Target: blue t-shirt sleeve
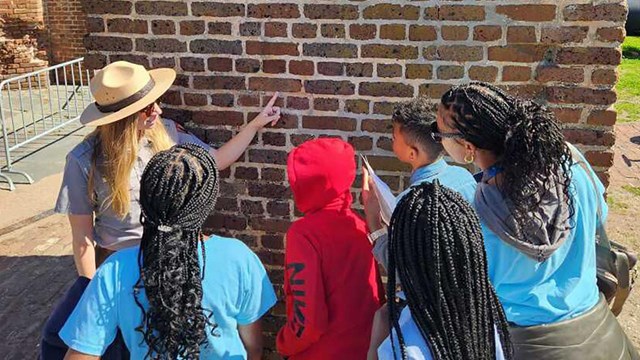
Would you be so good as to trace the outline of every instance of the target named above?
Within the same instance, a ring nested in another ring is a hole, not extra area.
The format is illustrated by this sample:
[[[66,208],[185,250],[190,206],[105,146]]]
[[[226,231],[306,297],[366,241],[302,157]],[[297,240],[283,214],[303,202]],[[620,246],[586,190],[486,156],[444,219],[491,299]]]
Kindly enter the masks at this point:
[[[242,296],[240,301],[239,312],[236,319],[239,325],[248,325],[260,319],[270,308],[274,306],[277,300],[273,287],[264,267],[257,256],[247,248],[247,263],[243,270],[242,279]]]
[[[116,277],[117,263],[112,256],[99,267],[94,277],[89,284],[79,302],[59,333],[60,338],[71,348],[79,352],[90,355],[99,356],[103,354],[106,349],[115,339],[118,321],[117,298],[117,286]]]

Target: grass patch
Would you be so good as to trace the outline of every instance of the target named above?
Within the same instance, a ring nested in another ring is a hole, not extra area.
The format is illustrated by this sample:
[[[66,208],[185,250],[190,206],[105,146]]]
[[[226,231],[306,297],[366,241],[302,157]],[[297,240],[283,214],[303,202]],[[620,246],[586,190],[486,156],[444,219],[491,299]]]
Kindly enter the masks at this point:
[[[639,196],[640,198],[640,187],[637,187],[629,185],[623,185],[622,188],[628,192],[636,196]]]
[[[623,57],[628,58],[640,58],[640,36],[627,36],[625,40],[622,45],[622,49]]]
[[[625,203],[616,199],[613,195],[609,194],[607,197],[607,204],[610,210],[617,211],[627,210],[629,208],[628,204]]]

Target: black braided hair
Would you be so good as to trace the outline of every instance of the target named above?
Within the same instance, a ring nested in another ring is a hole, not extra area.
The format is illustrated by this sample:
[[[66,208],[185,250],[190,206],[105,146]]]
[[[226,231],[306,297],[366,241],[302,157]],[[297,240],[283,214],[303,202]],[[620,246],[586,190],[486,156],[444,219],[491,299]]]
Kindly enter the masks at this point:
[[[419,147],[426,152],[429,157],[435,159],[442,153],[443,149],[442,145],[433,140],[431,136],[431,126],[436,120],[434,113],[433,106],[426,97],[418,97],[418,98],[405,102],[400,103],[395,106],[392,116],[393,123],[399,124],[402,132],[409,144],[413,146]]]
[[[434,358],[438,360],[456,360],[460,359],[495,360],[495,343],[494,328],[497,329],[506,359],[512,359],[512,348],[505,314],[489,279],[483,238],[478,217],[468,202],[458,193],[442,186],[437,182],[415,186],[399,202],[392,216],[389,237],[389,263],[387,293],[388,299],[394,299],[398,276],[414,321],[427,343]],[[401,309],[396,302],[390,301],[388,305],[391,325],[397,335],[402,360],[407,358],[405,342],[398,320]],[[398,352],[392,338],[394,359]]]
[[[141,275],[134,288],[136,302],[143,314],[143,322],[136,330],[141,332],[149,349],[146,358],[159,359],[199,359],[200,346],[207,340],[205,326],[211,326],[213,332],[215,325],[210,321],[211,311],[202,308],[205,250],[201,228],[208,215],[213,211],[218,192],[218,171],[213,157],[203,148],[194,144],[183,144],[158,153],[148,162],[142,176],[140,198],[143,232],[138,260]],[[149,303],[148,310],[144,309],[138,298],[143,287]],[[198,258],[198,245],[202,251],[203,267],[201,271]]]
[[[573,218],[574,212],[573,200],[570,194],[570,178],[571,151],[566,143],[560,127],[554,115],[547,108],[534,102],[517,98],[492,85],[480,82],[473,82],[469,84],[455,87],[446,92],[441,99],[441,104],[448,112],[445,122],[463,134],[464,138],[478,148],[491,151],[498,157],[498,161],[504,172],[504,178],[495,184],[510,203],[513,217],[521,230],[532,220],[530,213],[536,214],[535,209],[539,206],[544,194],[556,184],[561,186],[565,201],[569,204],[569,218]]]

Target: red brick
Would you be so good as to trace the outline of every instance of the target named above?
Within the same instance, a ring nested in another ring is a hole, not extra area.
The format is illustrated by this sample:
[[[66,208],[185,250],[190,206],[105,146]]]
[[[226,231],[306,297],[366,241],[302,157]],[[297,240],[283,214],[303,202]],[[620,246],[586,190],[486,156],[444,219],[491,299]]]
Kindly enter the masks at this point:
[[[458,41],[467,40],[469,36],[469,28],[466,26],[451,26],[443,25],[441,28],[441,33],[443,40]]]
[[[234,111],[199,111],[194,113],[193,117],[193,121],[198,124],[215,125],[224,125],[239,126],[244,124],[244,117],[243,113]]]
[[[342,38],[346,37],[346,33],[345,26],[342,24],[322,24],[321,27],[321,34],[323,37],[330,38]]]
[[[289,63],[289,73],[299,75],[304,75],[309,76],[314,74],[314,63],[311,61],[301,61],[291,60]]]
[[[355,119],[346,117],[317,116],[303,116],[302,122],[303,128],[310,129],[314,129],[325,130],[329,129],[334,130],[351,131],[355,131],[357,123]]]
[[[271,181],[284,181],[286,176],[285,171],[284,169],[274,168],[263,168],[261,172],[261,178],[262,180]]]
[[[319,62],[317,66],[318,70],[319,73],[323,75],[334,76],[340,76],[344,74],[344,65],[343,63],[333,62]]]
[[[305,110],[309,109],[309,99],[305,97],[287,97],[286,107],[289,109],[300,110]]]
[[[414,97],[414,89],[412,86],[404,84],[392,82],[364,82],[360,83],[358,93],[361,95],[369,96],[398,97]]]
[[[542,28],[541,41],[543,43],[563,44],[570,43],[578,43],[583,41],[586,39],[589,28],[585,26],[576,26],[572,27],[548,27]]]
[[[488,50],[488,59],[491,61],[524,62],[528,63],[541,61],[551,54],[551,48],[544,45],[508,45],[506,46],[490,47]]]
[[[410,20],[418,20],[420,16],[420,8],[417,6],[407,5],[378,4],[367,7],[363,10],[363,19],[387,19]]]
[[[249,90],[272,91],[295,92],[299,92],[302,88],[302,81],[295,79],[265,78],[261,77],[249,78]]]
[[[486,42],[493,41],[501,39],[502,35],[502,27],[495,25],[482,25],[474,27],[474,34],[473,39],[476,41],[481,41]]]
[[[443,6],[426,8],[424,16],[426,20],[439,20],[462,21],[481,21],[485,20],[486,15],[484,6],[468,5],[441,5]]]
[[[614,151],[588,151],[584,153],[586,159],[592,167],[604,167],[608,168],[613,166],[614,158]]]
[[[620,50],[615,48],[597,47],[578,48],[575,47],[571,48],[563,48],[559,49],[556,58],[558,64],[577,64],[592,65],[596,64],[607,65],[619,65],[621,61],[621,54]]]
[[[151,15],[174,16],[184,16],[188,15],[187,3],[171,1],[139,1],[135,3],[135,7],[137,14],[144,15]]]
[[[497,78],[498,68],[493,66],[473,66],[469,68],[469,79],[474,80],[488,82],[495,82]]]
[[[433,41],[437,39],[437,32],[435,26],[414,25],[410,25],[409,30],[409,40],[414,41]]]
[[[267,204],[267,212],[272,216],[281,216],[288,217],[291,211],[290,207],[289,202],[283,201],[269,201]],[[282,236],[276,237],[283,240],[285,238]],[[282,249],[282,246],[278,248],[273,247],[276,249]],[[265,236],[263,235],[262,239],[264,242]],[[278,243],[282,244],[284,241],[279,241]],[[265,244],[263,241],[263,245]]]
[[[445,80],[456,79],[460,79],[464,77],[464,67],[462,66],[446,65],[442,65],[437,68],[437,78]]]
[[[209,34],[230,35],[232,34],[232,24],[228,22],[210,22],[208,25],[208,32]]]
[[[279,22],[268,22],[264,24],[264,26],[265,36],[270,37],[287,37],[287,23]]]
[[[373,73],[373,64],[369,63],[345,63],[345,75],[352,77],[371,77]]]
[[[556,5],[534,4],[536,5],[496,5],[496,13],[504,15],[513,20],[522,21],[538,22],[549,21],[553,21],[556,16]]]
[[[245,36],[261,36],[262,34],[262,24],[258,22],[247,22],[245,23],[241,23],[239,27],[240,35]]]
[[[247,222],[246,218],[238,216],[233,216],[226,214],[216,214],[214,213],[208,217],[203,226],[204,229],[215,229],[216,233],[223,229],[228,230],[244,230],[247,226]]]
[[[195,53],[210,54],[225,54],[242,55],[242,45],[240,41],[231,41],[221,40],[205,39],[207,40],[199,39],[190,41],[189,47],[191,52]]]
[[[203,94],[191,93],[184,93],[184,97],[185,105],[194,106],[203,106],[208,104],[208,102],[207,95]]]
[[[240,206],[241,210],[242,215],[260,215],[264,213],[264,207],[261,201],[241,200]]]
[[[84,38],[84,44],[88,50],[117,51],[123,52],[127,52],[132,51],[133,47],[132,39],[125,37],[94,36],[89,35]]]
[[[388,78],[397,77],[401,77],[402,75],[402,66],[397,64],[378,64],[377,67],[377,76],[380,77]]]
[[[444,93],[450,89],[453,86],[449,84],[440,84],[436,83],[434,84],[426,84],[420,85],[419,90],[419,95],[423,95],[433,99],[440,99]]]
[[[200,35],[204,33],[205,29],[205,22],[203,21],[181,21],[180,24],[180,34],[185,35]]]
[[[300,17],[300,13],[297,4],[293,3],[280,3],[276,4],[249,4],[247,14],[248,17],[259,18],[296,18]]]
[[[106,2],[103,0],[84,0],[83,6],[85,10],[88,15],[110,14],[123,15],[130,15],[132,8],[132,3],[129,1],[116,1],[114,0]]]
[[[567,21],[601,21],[624,22],[626,19],[627,13],[627,9],[625,5],[621,3],[613,3],[609,4],[601,4],[597,5],[591,4],[575,4],[567,5],[563,10],[564,19]]]
[[[537,39],[535,29],[535,27],[531,26],[511,26],[507,28],[507,43],[536,43]]]
[[[307,80],[304,85],[306,93],[319,94],[342,95],[353,95],[355,92],[355,86],[352,82],[348,81],[317,80]]]
[[[406,26],[402,24],[384,24],[386,25],[381,25],[380,30],[380,39],[399,40],[404,40],[406,37]]]
[[[193,76],[193,87],[196,89],[215,89],[238,90],[245,90],[245,81],[244,77],[232,76]]]
[[[294,146],[298,146],[307,141],[312,140],[316,138],[316,136],[308,134],[291,134],[290,137],[291,144]]]
[[[606,28],[601,28],[597,30],[596,35],[597,39],[604,42],[623,42],[625,37],[625,29],[621,27],[610,27]]]
[[[559,122],[566,123],[576,123],[580,122],[582,111],[582,109],[566,108],[553,108],[552,111],[556,117]]]
[[[377,32],[376,25],[370,24],[351,24],[349,27],[349,34],[350,38],[358,40],[369,40],[375,38]]]
[[[547,98],[550,102],[555,103],[581,104],[604,105],[609,105],[615,103],[616,99],[616,95],[615,91],[609,90],[597,90],[585,88],[553,87],[547,87]]]
[[[479,61],[483,59],[483,48],[479,46],[452,45],[450,46],[426,47],[423,51],[423,56],[429,60],[440,60],[460,62],[475,61]]]
[[[238,98],[238,105],[240,106],[255,107],[259,107],[260,105],[260,97],[256,95],[239,95]]]
[[[356,151],[364,151],[371,150],[373,147],[373,141],[371,137],[367,136],[353,136],[348,138],[348,142],[353,146]]]
[[[362,45],[361,54],[362,58],[383,58],[406,59],[418,59],[418,49],[416,46],[394,45],[371,44]]]
[[[247,54],[252,55],[286,55],[299,56],[298,45],[294,43],[283,43],[269,42],[247,41],[246,44],[246,48]]]
[[[615,142],[615,135],[612,131],[584,129],[564,129],[563,133],[565,137],[565,140],[573,144],[593,145],[598,146],[613,146]]]
[[[113,33],[131,33],[144,34],[148,33],[148,25],[146,21],[142,20],[134,20],[122,18],[107,19],[107,26],[108,32]]]
[[[375,119],[366,119],[362,121],[361,126],[361,130],[365,132],[380,133],[392,133],[392,127],[391,123],[387,120]]]
[[[616,119],[617,113],[611,110],[593,110],[589,115],[587,119],[587,124],[593,125],[608,126],[612,126],[616,123]]]
[[[595,69],[591,75],[591,80],[593,84],[600,85],[615,85],[618,79],[618,77],[615,69]]]
[[[304,23],[292,24],[292,34],[294,38],[315,38],[317,35],[317,25],[313,24]]]
[[[207,62],[208,64],[208,69],[211,71],[227,72],[232,70],[232,59],[228,58],[217,58],[213,57],[215,58],[209,58]]]
[[[246,73],[256,73],[260,71],[261,65],[259,60],[255,59],[236,59],[235,62],[235,68],[237,72]]]
[[[356,58],[358,55],[358,50],[356,45],[350,44],[324,43],[313,43],[309,44],[303,44],[303,54],[306,56],[316,57],[339,58]]]
[[[408,165],[401,162],[395,157],[383,156],[368,156],[368,160],[370,164],[374,169],[384,171],[409,171],[410,169]]]
[[[205,71],[205,66],[204,59],[200,58],[186,57],[182,57],[184,58],[180,58],[180,64],[181,68],[185,71],[189,71],[200,72]]]
[[[278,74],[287,72],[286,71],[286,61],[284,60],[263,60],[262,67],[264,72],[267,73],[273,73]]]
[[[433,76],[433,69],[432,65],[428,64],[406,64],[406,72],[405,77],[408,79],[431,79]]]
[[[363,114],[367,114],[369,111],[369,101],[363,100],[346,100],[345,103],[345,111],[351,113]]]
[[[248,192],[249,196],[258,197],[272,198],[279,199],[290,198],[291,194],[288,186],[281,185],[268,183],[264,182],[259,182],[255,183],[248,183]]]
[[[314,110],[325,111],[333,111],[338,110],[339,106],[339,101],[338,99],[330,98],[315,98],[314,101]]]
[[[340,5],[318,4],[304,4],[304,13],[307,18],[312,20],[323,19],[330,19],[353,20],[358,19],[359,15],[358,7],[355,5]]]
[[[531,80],[531,68],[523,66],[504,66],[502,74],[502,81],[527,81]]]
[[[163,35],[170,34],[175,34],[176,32],[175,24],[173,21],[169,20],[153,20],[151,23],[151,29],[153,33],[154,34],[158,35],[159,34],[165,34]]]
[[[565,67],[549,66],[539,66],[536,71],[536,80],[542,82],[559,82],[576,83],[580,83],[584,82],[584,70],[581,68],[572,67],[570,68]]]
[[[285,133],[266,132],[262,132],[261,134],[262,140],[264,145],[279,146],[285,146],[286,144],[286,138],[287,138]],[[286,155],[285,157],[285,164],[286,162]],[[264,150],[267,151],[269,150]]]
[[[220,18],[221,17],[226,17],[245,16],[245,4],[239,4],[216,2],[195,2],[191,4],[191,9],[192,15],[197,17],[201,16],[214,17]]]
[[[394,108],[397,104],[398,103],[392,102],[388,102],[384,101],[386,102],[377,102],[374,104],[373,111],[374,114],[390,116],[393,114]]]
[[[234,175],[236,179],[249,180],[257,180],[259,176],[259,173],[257,168],[253,167],[247,167],[239,166],[235,168],[235,170]]]
[[[288,153],[285,151],[280,151],[272,149],[264,150],[266,149],[249,149],[249,162],[262,163],[266,164],[287,165],[287,157]]]

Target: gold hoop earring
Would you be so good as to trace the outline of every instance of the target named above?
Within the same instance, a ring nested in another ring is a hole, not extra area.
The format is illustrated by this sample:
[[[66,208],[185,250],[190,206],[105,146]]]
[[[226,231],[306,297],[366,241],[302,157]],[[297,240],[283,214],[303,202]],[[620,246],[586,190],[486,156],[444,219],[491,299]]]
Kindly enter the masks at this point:
[[[475,158],[475,157],[474,153],[467,153],[464,158],[465,163],[470,164],[474,162]]]

